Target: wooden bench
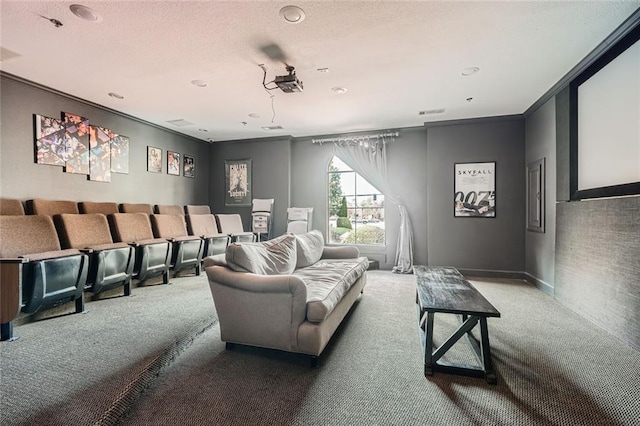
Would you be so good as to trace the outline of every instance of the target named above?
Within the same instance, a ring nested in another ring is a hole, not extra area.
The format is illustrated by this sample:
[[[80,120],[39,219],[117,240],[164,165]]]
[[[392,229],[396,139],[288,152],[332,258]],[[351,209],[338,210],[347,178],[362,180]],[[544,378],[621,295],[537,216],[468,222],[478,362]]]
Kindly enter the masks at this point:
[[[419,310],[419,325],[421,334],[424,338],[424,376],[430,376],[437,372],[484,378],[491,384],[496,384],[496,378],[491,359],[487,322],[487,317],[500,317],[500,313],[479,293],[477,289],[454,268],[448,267],[438,267],[414,266],[414,273],[417,278],[417,291],[416,300]],[[433,333],[435,313],[446,313],[460,315],[462,321],[458,329],[441,345],[434,350]],[[440,358],[466,333],[479,365],[456,364],[445,362]],[[472,329],[480,323],[480,342],[472,333]]]

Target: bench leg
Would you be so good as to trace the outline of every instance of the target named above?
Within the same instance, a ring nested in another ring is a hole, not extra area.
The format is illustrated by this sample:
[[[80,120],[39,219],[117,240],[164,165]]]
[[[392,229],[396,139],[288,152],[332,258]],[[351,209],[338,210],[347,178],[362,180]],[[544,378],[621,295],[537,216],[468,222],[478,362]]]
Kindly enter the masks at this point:
[[[493,369],[492,361],[490,351],[489,339],[488,332],[487,321],[486,317],[481,317],[480,320],[481,344],[481,350],[483,361],[483,370],[485,371],[485,375],[486,379],[489,384],[497,384],[497,379],[495,373]]]
[[[425,349],[424,372],[425,376],[429,376],[433,375],[434,371],[433,366],[433,337],[434,319],[435,313],[431,312],[427,312],[427,316],[425,326]]]

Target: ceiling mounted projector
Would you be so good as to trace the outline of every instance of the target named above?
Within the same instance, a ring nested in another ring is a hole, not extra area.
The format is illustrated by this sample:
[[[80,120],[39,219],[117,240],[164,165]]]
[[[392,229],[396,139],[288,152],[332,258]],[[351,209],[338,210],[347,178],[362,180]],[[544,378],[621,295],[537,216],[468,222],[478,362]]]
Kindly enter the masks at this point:
[[[293,66],[287,66],[286,69],[290,74],[283,76],[276,76],[274,82],[284,93],[303,92],[303,83],[296,77],[295,72]]]

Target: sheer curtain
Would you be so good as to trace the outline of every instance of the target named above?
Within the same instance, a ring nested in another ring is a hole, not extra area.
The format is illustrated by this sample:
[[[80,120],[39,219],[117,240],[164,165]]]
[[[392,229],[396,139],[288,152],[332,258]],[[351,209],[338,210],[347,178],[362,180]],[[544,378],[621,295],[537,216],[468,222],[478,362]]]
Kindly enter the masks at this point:
[[[334,154],[375,187],[390,201],[398,206],[400,215],[400,226],[397,243],[395,265],[392,270],[396,273],[412,273],[413,265],[413,250],[412,227],[407,210],[399,196],[393,192],[388,179],[386,157],[386,144],[384,139],[371,142],[338,141],[334,143]]]

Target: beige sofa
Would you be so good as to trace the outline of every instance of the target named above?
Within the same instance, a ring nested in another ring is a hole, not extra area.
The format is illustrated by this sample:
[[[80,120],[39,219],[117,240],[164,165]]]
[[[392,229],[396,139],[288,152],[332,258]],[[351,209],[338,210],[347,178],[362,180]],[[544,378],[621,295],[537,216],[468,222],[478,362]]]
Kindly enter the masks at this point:
[[[205,258],[205,268],[219,319],[221,338],[229,348],[236,343],[311,355],[312,365],[316,365],[319,356],[365,286],[368,261],[367,257],[359,257],[359,250],[355,247],[325,247],[322,235],[318,230],[298,235],[289,234],[261,243],[231,243],[225,254]]]

